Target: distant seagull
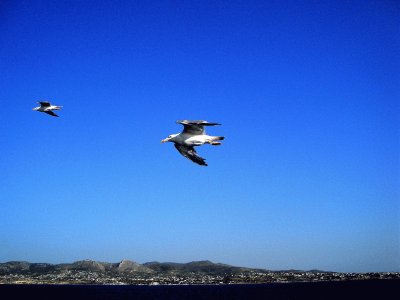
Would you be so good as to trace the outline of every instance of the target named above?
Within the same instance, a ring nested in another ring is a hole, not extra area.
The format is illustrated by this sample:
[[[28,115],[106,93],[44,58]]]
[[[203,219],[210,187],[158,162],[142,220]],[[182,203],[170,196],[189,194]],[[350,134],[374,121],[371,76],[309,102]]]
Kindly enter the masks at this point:
[[[175,122],[184,126],[184,128],[182,132],[178,134],[171,134],[166,138],[161,141],[161,143],[169,142],[173,142],[176,149],[184,156],[194,162],[200,165],[207,166],[205,159],[199,156],[194,148],[196,146],[200,146],[204,144],[217,145],[222,145],[219,141],[225,138],[221,136],[212,136],[206,135],[205,131],[204,126],[209,126],[222,125],[217,123],[212,123],[202,120],[196,120],[192,121],[186,120],[179,120]]]
[[[33,110],[46,113],[53,116],[57,117],[59,116],[52,111],[55,110],[59,110],[63,107],[61,106],[51,105],[49,102],[45,101],[44,101],[37,102],[41,105],[39,107],[33,108]]]

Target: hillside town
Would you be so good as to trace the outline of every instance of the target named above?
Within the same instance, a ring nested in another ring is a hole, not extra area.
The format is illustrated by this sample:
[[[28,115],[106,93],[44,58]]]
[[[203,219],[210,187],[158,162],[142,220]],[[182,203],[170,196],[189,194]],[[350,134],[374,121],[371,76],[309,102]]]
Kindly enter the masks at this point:
[[[323,281],[357,280],[380,279],[400,279],[400,273],[313,273],[308,272],[300,273],[286,272],[272,273],[264,273],[250,272],[239,274],[214,275],[194,273],[189,273],[184,275],[164,274],[133,274],[129,273],[119,274],[111,274],[106,272],[80,271],[73,271],[69,270],[60,273],[40,274],[12,274],[0,275],[0,284],[83,284],[128,285],[174,285],[197,284],[256,284],[280,282],[300,282]]]
[[[364,273],[350,273],[328,272],[315,270],[311,271],[299,271],[295,270],[283,271],[271,271],[260,269],[253,269],[236,267],[204,261],[185,264],[167,263],[148,263],[142,265],[126,260],[116,264],[103,263],[87,260],[68,264],[59,265],[43,264],[32,264],[24,262],[16,262],[0,263],[0,284],[86,284],[109,285],[155,285],[230,284],[252,284],[298,282],[332,281],[400,279],[400,272]]]

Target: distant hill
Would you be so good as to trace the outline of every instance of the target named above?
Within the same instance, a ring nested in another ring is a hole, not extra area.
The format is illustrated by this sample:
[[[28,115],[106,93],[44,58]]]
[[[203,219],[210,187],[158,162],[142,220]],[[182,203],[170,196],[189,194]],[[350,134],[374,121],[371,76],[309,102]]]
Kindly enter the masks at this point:
[[[91,260],[84,260],[71,263],[60,264],[38,263],[31,263],[23,261],[13,261],[4,263],[0,263],[0,274],[7,274],[12,272],[17,273],[24,272],[41,273],[45,273],[69,270],[80,271],[103,272],[110,272],[127,273],[131,272],[140,273],[153,273],[153,270],[135,262],[127,260],[124,260],[118,263],[99,262]]]
[[[189,273],[208,274],[233,275],[241,273],[251,272],[266,273],[271,271],[264,269],[259,269],[233,266],[220,263],[214,263],[208,260],[202,261],[195,261],[187,263],[162,262],[149,262],[142,264],[126,259],[117,263],[101,262],[90,260],[84,260],[71,263],[58,264],[40,263],[32,263],[24,261],[12,261],[4,263],[0,263],[0,275],[14,273],[47,273],[67,271],[67,270],[76,271],[104,272],[121,273],[144,273],[185,274]],[[280,270],[273,273],[300,273],[305,272],[300,270]],[[317,270],[310,270],[311,273],[331,273],[325,271]]]
[[[19,273],[42,273],[57,272],[69,270],[80,271],[103,272],[132,273],[167,273],[182,274],[192,272],[190,273],[215,274],[233,274],[252,271],[263,272],[268,272],[265,270],[231,266],[226,264],[216,263],[209,261],[197,261],[186,263],[179,263],[167,262],[163,263],[157,262],[150,262],[141,264],[128,260],[123,260],[118,263],[99,262],[91,260],[83,260],[70,263],[59,264],[39,263],[32,263],[24,261],[13,261],[4,263],[0,263],[0,274]]]
[[[156,272],[182,273],[190,272],[197,273],[222,274],[223,273],[228,274],[232,274],[245,272],[252,271],[266,272],[266,270],[260,269],[254,269],[241,267],[237,267],[225,264],[218,263],[214,263],[210,261],[193,261],[195,262],[183,263],[177,263],[167,262],[163,263],[157,262],[149,262],[142,265],[153,270]]]

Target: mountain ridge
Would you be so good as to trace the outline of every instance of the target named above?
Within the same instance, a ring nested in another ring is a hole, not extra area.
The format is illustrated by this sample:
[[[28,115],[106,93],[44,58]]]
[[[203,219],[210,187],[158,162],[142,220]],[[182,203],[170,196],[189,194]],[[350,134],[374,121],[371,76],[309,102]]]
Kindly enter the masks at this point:
[[[0,274],[4,274],[12,272],[39,273],[58,272],[71,270],[78,271],[103,272],[122,273],[145,273],[149,274],[154,273],[181,274],[189,273],[210,274],[236,274],[246,272],[257,272],[261,273],[274,272],[285,272],[285,270],[275,271],[259,268],[239,267],[221,263],[215,263],[208,260],[192,261],[187,263],[165,262],[152,261],[141,264],[131,260],[125,259],[115,263],[95,261],[95,260],[86,259],[77,261],[70,263],[61,263],[57,264],[45,263],[33,263],[26,261],[11,261],[0,263]],[[313,272],[311,273],[323,272],[327,273],[327,271],[315,270],[308,271],[294,270],[287,270],[287,272],[299,273],[302,272]]]

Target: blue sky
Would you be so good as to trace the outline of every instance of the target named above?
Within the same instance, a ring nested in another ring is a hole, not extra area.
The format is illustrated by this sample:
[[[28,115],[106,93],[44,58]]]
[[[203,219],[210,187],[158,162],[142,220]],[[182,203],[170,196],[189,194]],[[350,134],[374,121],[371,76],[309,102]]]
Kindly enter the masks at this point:
[[[356,272],[381,271],[400,271],[400,232],[399,197],[400,193],[399,74],[400,65],[399,4],[392,1],[2,1],[0,5],[0,188],[0,261],[19,260],[56,263],[87,259],[116,262],[126,258],[142,263],[153,260],[183,262],[206,259],[234,265],[272,269],[319,269]],[[177,119],[203,119],[224,124],[209,129],[208,133],[227,137],[221,147],[198,147],[199,154],[207,159],[209,167],[201,167],[180,156],[172,144],[160,144],[160,139],[182,130]],[[32,110],[40,99],[64,106],[57,119]]]

